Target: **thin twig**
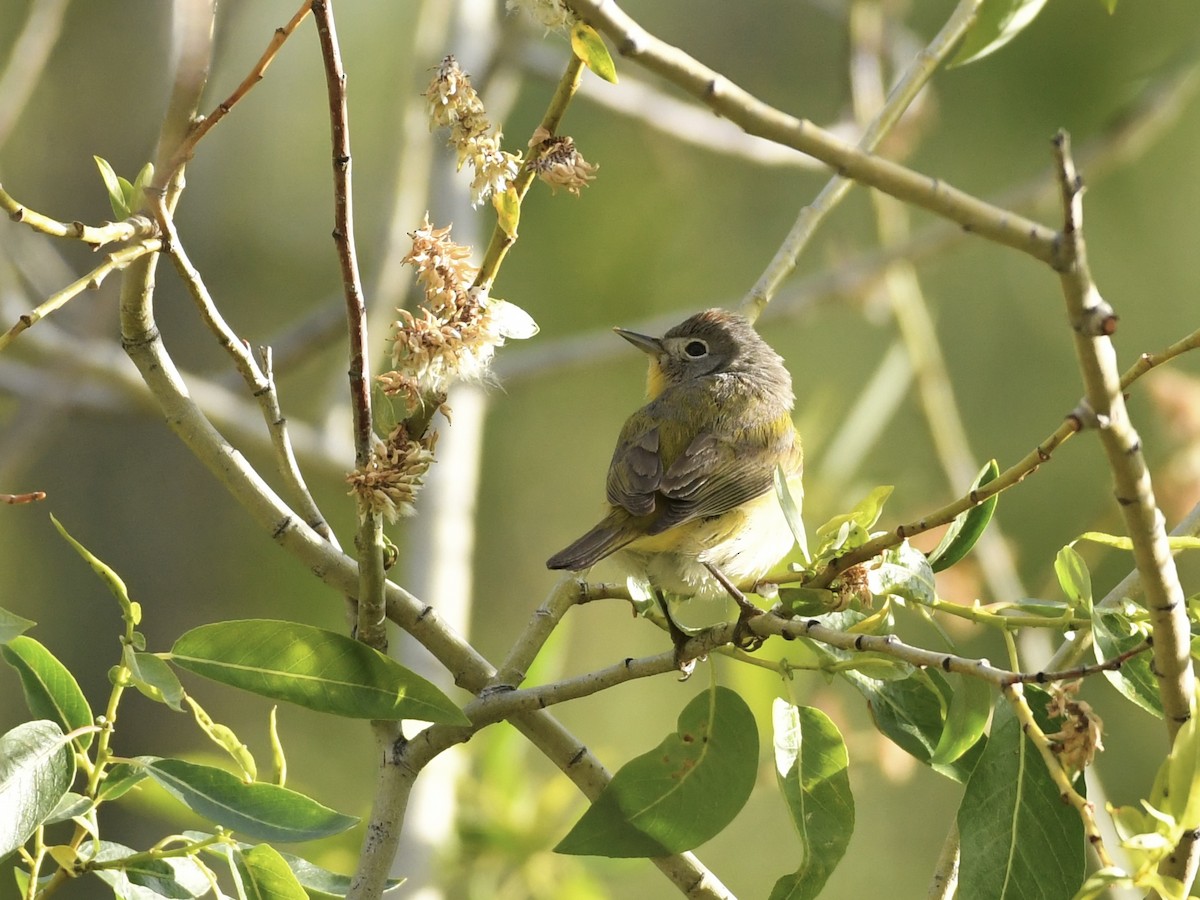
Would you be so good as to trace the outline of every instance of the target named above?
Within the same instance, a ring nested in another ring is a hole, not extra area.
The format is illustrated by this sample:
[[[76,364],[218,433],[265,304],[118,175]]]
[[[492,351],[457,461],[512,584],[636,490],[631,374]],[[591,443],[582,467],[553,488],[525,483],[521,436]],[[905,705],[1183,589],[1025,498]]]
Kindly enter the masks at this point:
[[[871,154],[892,130],[952,49],[974,21],[982,0],[960,0],[959,4],[930,43],[916,55],[899,79],[884,103],[874,112],[856,146],[861,152]],[[838,206],[854,184],[853,180],[839,172],[824,187],[812,203],[805,205],[792,228],[766,269],[740,304],[740,310],[749,318],[756,319],[774,296],[782,282],[794,271],[798,257],[829,213]]]
[[[555,135],[559,125],[573,96],[578,88],[584,67],[580,59],[572,54],[539,126],[547,135]],[[497,223],[483,257],[473,286],[488,288],[493,282],[506,255],[516,241],[516,235],[508,233]],[[535,170],[526,163],[512,185],[520,204],[535,178]]]
[[[196,145],[256,84],[264,78],[267,69],[285,42],[300,24],[310,13],[312,8],[309,0],[303,0],[300,7],[287,24],[275,29],[270,42],[259,59],[236,89],[207,116],[195,122],[179,145],[168,165],[168,172],[173,172],[187,163],[194,154]]]
[[[620,53],[669,80],[749,132],[792,147],[822,160],[838,173],[956,222],[967,230],[1052,264],[1057,251],[1054,230],[1009,211],[994,206],[940,181],[865,152],[806,121],[777,110],[677,48],[653,36],[620,9],[614,0],[568,0],[568,5],[585,21],[609,35]]]
[[[0,335],[0,350],[1,352],[23,332],[88,289],[97,290],[108,275],[115,271],[120,271],[131,265],[134,261],[155,253],[161,248],[161,242],[157,239],[150,239],[109,253],[106,261],[81,278],[52,295],[34,309],[20,316],[15,324],[6,332]]]
[[[157,236],[158,230],[152,219],[142,215],[135,215],[120,222],[107,222],[100,225],[87,225],[78,221],[68,223],[59,221],[28,208],[16,200],[0,186],[0,206],[14,222],[24,224],[36,231],[49,236],[79,241],[96,249],[109,243],[143,239]]]
[[[354,230],[350,143],[345,71],[341,60],[331,0],[313,0],[311,6],[316,22],[326,77],[331,127],[335,225],[333,235],[341,270],[347,317],[349,345],[349,379],[356,467],[365,467],[371,458],[374,438],[369,377],[370,373],[366,311],[358,264]],[[358,610],[356,634],[359,640],[381,651],[387,647],[383,597],[384,565],[382,514],[360,499],[358,532],[356,543],[360,561],[360,583],[357,590]]]
[[[337,540],[311,494],[297,463],[286,420],[281,409],[273,376],[269,349],[262,349],[263,366],[259,365],[246,342],[238,337],[220,313],[200,273],[191,262],[179,237],[172,218],[163,210],[158,219],[168,242],[168,254],[194,301],[205,324],[231,359],[236,370],[257,402],[270,438],[277,469],[285,480],[290,500],[311,527],[337,547]]]

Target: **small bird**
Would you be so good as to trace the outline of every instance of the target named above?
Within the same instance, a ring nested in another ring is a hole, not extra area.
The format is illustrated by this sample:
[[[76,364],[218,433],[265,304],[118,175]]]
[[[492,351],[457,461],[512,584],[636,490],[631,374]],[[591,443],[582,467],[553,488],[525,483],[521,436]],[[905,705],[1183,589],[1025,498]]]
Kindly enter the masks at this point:
[[[661,592],[690,596],[729,593],[741,606],[740,622],[761,613],[735,586],[761,578],[787,554],[794,540],[773,489],[775,470],[780,467],[794,494],[800,491],[802,448],[791,417],[794,400],[791,378],[779,355],[766,344],[744,317],[713,308],[687,319],[659,338],[617,328],[615,332],[649,355],[648,402],[624,423],[606,476],[608,512],[594,528],[547,560],[548,569],[583,570],[619,550],[631,571],[646,576],[662,607],[679,653],[686,636],[671,619]]]

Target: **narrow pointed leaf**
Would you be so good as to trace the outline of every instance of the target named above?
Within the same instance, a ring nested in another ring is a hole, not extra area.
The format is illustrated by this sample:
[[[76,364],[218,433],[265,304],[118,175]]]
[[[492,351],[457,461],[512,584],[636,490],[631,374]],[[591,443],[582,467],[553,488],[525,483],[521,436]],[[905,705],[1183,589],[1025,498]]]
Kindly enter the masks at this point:
[[[1003,702],[998,706],[987,746],[966,787],[957,818],[961,841],[959,896],[1017,900],[1034,897],[1045,900],[1069,900],[1083,883],[1085,873],[1084,832],[1078,813],[1063,801],[1038,751],[1026,737],[1009,704]],[[1025,691],[1042,728],[1051,727],[1044,717],[1046,694],[1034,689]]]
[[[1054,565],[1055,572],[1061,588],[1074,608],[1087,615],[1091,614],[1093,597],[1090,573],[1086,563],[1078,552],[1069,545],[1063,547],[1057,554]]]
[[[811,563],[806,531],[802,518],[800,503],[793,494],[787,482],[787,478],[781,466],[776,466],[773,477],[775,491],[786,521],[806,564]]]
[[[131,212],[136,213],[145,205],[145,188],[152,183],[155,171],[153,163],[147,162],[139,172],[132,186],[131,196],[129,205]]]
[[[950,701],[946,719],[941,736],[931,758],[931,763],[944,765],[952,763],[978,742],[984,731],[991,711],[992,690],[984,680],[959,674],[955,679],[957,686]]]
[[[100,172],[115,217],[119,220],[127,218],[130,214],[126,206],[126,199],[121,184],[121,180],[107,160],[95,155],[93,158]]]
[[[52,522],[61,535],[91,567],[106,584],[111,592],[120,604],[125,621],[134,627],[141,622],[141,606],[130,599],[126,585],[116,572],[70,535],[57,519],[52,515]]]
[[[864,531],[868,531],[877,521],[887,500],[895,490],[893,485],[881,485],[872,489],[850,512],[833,517],[817,529],[816,538],[819,546],[831,541],[845,524],[857,525]]]
[[[119,763],[110,767],[107,771],[99,789],[99,796],[105,800],[114,800],[122,796],[147,777],[148,773],[143,766],[124,763]]]
[[[231,728],[213,720],[201,706],[189,695],[187,701],[192,710],[195,721],[210,739],[229,755],[242,774],[243,780],[250,782],[257,781],[257,764],[249,748],[236,734]]]
[[[582,62],[598,76],[615,85],[618,81],[613,60],[601,36],[590,26],[579,21],[571,28],[570,39],[573,52]]]
[[[27,619],[0,607],[0,644],[5,644],[37,624],[33,621]]]
[[[520,199],[516,190],[510,186],[506,190],[493,193],[492,198],[493,207],[497,215],[497,223],[505,234],[511,239],[516,239],[521,210]]]
[[[738,694],[726,688],[716,687],[697,696],[680,713],[675,734],[668,735],[656,749],[630,761],[618,771],[610,783],[555,850],[560,853],[612,857],[646,857],[668,855],[692,849],[722,831],[744,805],[753,787],[758,763],[757,729],[752,713]]]
[[[848,754],[841,736],[833,722],[822,711],[807,707],[797,707],[776,698],[773,709],[774,740],[777,781],[801,840],[803,861],[798,871],[778,879],[770,896],[774,900],[807,900],[818,897],[829,876],[844,855],[853,832],[855,812],[848,776]]]
[[[959,49],[949,64],[950,68],[979,60],[1001,48],[1028,26],[1041,11],[1047,0],[983,0],[974,24],[968,31]]]
[[[262,783],[246,784],[224,770],[173,759],[160,759],[144,764],[148,774],[168,792],[195,812],[217,824],[257,840],[291,842],[305,841],[340,833],[357,824],[357,818],[340,814],[308,797],[286,788]]]
[[[75,758],[70,743],[57,723],[45,719],[21,724],[0,737],[0,859],[25,843],[37,828],[51,815],[68,792],[74,779],[76,770]]]
[[[413,719],[455,725],[470,724],[459,708],[434,685],[382,654],[347,636],[299,623],[265,620],[240,620],[205,625],[183,634],[174,646],[169,659],[177,665],[204,677],[281,701],[340,716],[375,719]]]
[[[19,675],[28,708],[35,717],[55,721],[64,733],[93,724],[93,713],[74,676],[44,645],[29,636],[19,636],[0,648],[0,653]],[[86,733],[74,739],[81,748],[86,749],[92,743],[92,733]]]
[[[934,572],[939,572],[952,566],[966,556],[978,541],[992,519],[998,500],[998,494],[955,517],[939,544],[929,556],[929,561]],[[979,473],[970,488],[974,491],[998,477],[1000,468],[993,458]]]
[[[282,856],[268,844],[261,844],[250,848],[234,850],[233,859],[246,900],[308,900],[306,892]]]

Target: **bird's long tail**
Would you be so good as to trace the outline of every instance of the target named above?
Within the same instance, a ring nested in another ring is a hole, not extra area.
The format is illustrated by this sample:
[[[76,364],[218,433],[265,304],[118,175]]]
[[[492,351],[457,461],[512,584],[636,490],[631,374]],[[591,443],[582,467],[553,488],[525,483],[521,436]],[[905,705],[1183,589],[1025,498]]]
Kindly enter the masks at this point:
[[[578,571],[589,567],[633,541],[638,535],[637,530],[630,527],[629,516],[622,509],[611,513],[597,525],[567,547],[552,556],[547,562],[548,569]]]

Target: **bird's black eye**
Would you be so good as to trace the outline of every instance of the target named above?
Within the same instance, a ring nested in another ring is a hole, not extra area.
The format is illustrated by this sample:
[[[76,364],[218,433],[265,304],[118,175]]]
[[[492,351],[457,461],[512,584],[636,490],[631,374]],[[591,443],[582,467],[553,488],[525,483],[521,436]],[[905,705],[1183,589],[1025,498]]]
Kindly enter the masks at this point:
[[[695,359],[703,358],[708,352],[708,346],[703,340],[692,340],[685,345],[684,350],[688,357]]]

